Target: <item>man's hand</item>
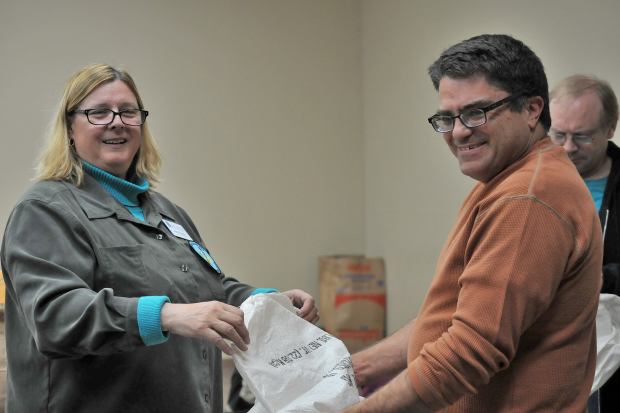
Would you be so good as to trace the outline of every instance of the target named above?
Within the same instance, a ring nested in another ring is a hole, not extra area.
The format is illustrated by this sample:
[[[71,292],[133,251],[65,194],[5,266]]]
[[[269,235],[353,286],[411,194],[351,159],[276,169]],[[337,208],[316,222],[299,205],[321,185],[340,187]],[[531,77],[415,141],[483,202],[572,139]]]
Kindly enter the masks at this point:
[[[407,371],[403,371],[387,384],[375,393],[369,398],[345,409],[340,413],[427,413],[431,412],[421,400],[413,388]]]
[[[362,396],[367,397],[385,384],[397,375],[407,368],[407,351],[410,333],[415,320],[412,320],[396,332],[370,347],[354,354],[351,356],[357,386]]]
[[[361,396],[367,397],[393,377],[387,375],[384,377],[376,377],[374,373],[372,363],[360,353],[354,353],[351,357],[357,387]]]
[[[168,331],[182,336],[207,339],[213,343],[222,351],[231,356],[234,351],[225,340],[230,340],[240,349],[245,351],[250,342],[249,333],[245,325],[243,312],[239,308],[217,301],[210,301],[188,304],[181,304],[165,303],[161,310],[161,326],[163,331]]]

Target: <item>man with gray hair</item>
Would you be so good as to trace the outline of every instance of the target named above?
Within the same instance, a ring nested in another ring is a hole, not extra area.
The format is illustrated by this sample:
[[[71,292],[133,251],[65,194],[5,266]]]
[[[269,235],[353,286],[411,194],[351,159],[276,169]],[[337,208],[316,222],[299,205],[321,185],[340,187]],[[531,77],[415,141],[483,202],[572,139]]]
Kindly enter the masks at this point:
[[[604,236],[603,281],[601,292],[620,295],[620,149],[612,141],[618,119],[618,104],[617,99],[609,83],[591,75],[578,74],[563,79],[550,93],[550,106],[552,122],[549,134],[553,142],[563,147],[574,164],[589,189],[599,214]],[[589,412],[614,413],[620,411],[620,372],[616,372],[593,398],[589,402]]]

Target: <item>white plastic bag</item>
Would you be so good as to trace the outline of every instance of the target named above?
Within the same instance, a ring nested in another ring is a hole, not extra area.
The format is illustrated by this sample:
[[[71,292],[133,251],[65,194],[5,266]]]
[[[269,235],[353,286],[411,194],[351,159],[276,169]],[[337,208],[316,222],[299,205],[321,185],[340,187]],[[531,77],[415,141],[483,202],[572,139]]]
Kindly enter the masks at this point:
[[[232,357],[237,369],[256,397],[256,405],[249,411],[253,413],[269,413],[336,412],[356,403],[360,400],[355,381],[349,352],[341,341],[296,315],[296,310],[288,298],[280,294],[259,294],[249,298],[241,305],[251,341],[248,350],[244,352],[236,348]]]
[[[595,376],[592,388],[591,393],[600,388],[612,375],[617,370],[620,365],[620,297],[612,294],[600,294],[599,304],[596,319],[597,341],[597,356]]]

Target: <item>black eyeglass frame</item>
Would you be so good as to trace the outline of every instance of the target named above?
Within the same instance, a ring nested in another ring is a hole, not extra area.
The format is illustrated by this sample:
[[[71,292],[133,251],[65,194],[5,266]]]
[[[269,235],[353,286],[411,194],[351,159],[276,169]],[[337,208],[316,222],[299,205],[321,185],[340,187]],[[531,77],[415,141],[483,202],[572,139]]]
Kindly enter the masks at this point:
[[[129,126],[141,126],[144,124],[149,113],[147,110],[139,109],[127,109],[118,111],[118,112],[111,109],[101,108],[91,108],[82,110],[78,109],[68,112],[70,116],[76,113],[85,114],[89,123],[98,126],[105,126],[109,125],[114,122],[115,117],[118,115],[124,125]],[[113,114],[112,118],[109,122],[105,123],[94,123],[90,118],[89,113],[93,111],[100,111],[103,110],[107,110]],[[141,123],[136,125],[126,123],[123,117],[124,113],[136,110],[140,112]]]
[[[475,125],[469,125],[462,119],[463,112],[453,116],[449,115],[444,115],[436,114],[431,116],[427,119],[435,131],[441,133],[446,133],[450,132],[454,130],[455,123],[455,119],[459,118],[464,126],[471,129],[477,127],[481,126],[487,123],[487,112],[497,108],[507,103],[523,96],[523,93],[516,93],[508,96],[500,100],[481,108],[475,108],[467,109],[465,113],[473,111],[481,111],[484,118],[483,122],[479,123]],[[433,121],[437,118],[451,118],[452,122],[452,127],[448,130],[438,130]]]

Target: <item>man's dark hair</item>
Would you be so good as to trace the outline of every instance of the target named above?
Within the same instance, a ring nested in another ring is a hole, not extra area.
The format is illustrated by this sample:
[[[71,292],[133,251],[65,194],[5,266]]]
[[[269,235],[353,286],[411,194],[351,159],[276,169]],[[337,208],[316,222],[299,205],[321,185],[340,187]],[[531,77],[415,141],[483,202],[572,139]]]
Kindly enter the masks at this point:
[[[541,61],[530,48],[520,41],[508,35],[484,34],[463,41],[445,50],[440,56],[429,68],[429,74],[436,90],[438,90],[440,80],[445,76],[455,79],[464,79],[479,75],[483,76],[489,83],[511,94],[522,94],[523,98],[517,99],[510,104],[511,110],[521,111],[525,105],[527,97],[538,96],[542,97],[544,101],[544,106],[539,120],[546,130],[550,128],[551,121],[549,109],[549,99],[547,78]]]

